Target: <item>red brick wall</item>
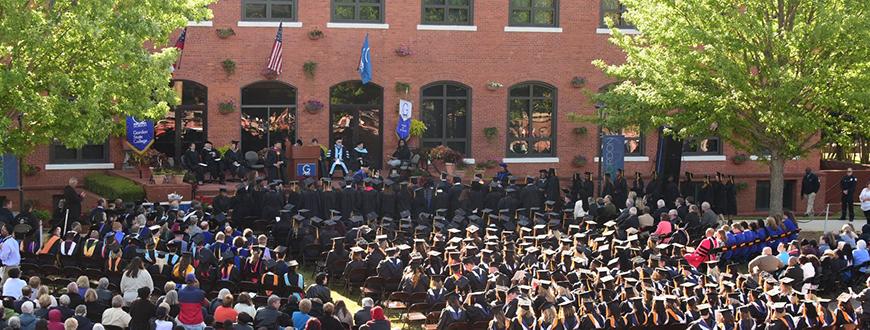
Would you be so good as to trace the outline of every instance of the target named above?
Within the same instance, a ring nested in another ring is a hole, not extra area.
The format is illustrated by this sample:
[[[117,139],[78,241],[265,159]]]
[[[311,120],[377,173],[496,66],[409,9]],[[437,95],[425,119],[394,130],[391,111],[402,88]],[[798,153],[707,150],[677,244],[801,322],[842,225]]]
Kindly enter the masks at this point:
[[[623,56],[608,40],[608,36],[594,33],[599,23],[599,1],[560,0],[560,25],[563,33],[504,33],[508,20],[508,1],[476,1],[473,15],[477,32],[439,31],[418,31],[416,27],[420,22],[420,0],[414,1],[387,1],[385,15],[389,30],[336,29],[325,27],[330,18],[329,1],[300,1],[297,16],[303,28],[284,28],[284,71],[278,79],[297,88],[297,104],[313,98],[328,104],[330,87],[343,81],[359,79],[356,69],[363,36],[368,32],[374,71],[373,82],[384,88],[384,150],[388,155],[396,144],[395,128],[397,117],[396,106],[399,98],[412,99],[418,112],[420,86],[447,79],[464,84],[472,89],[471,157],[480,162],[490,159],[500,161],[505,155],[507,91],[511,85],[527,81],[543,82],[557,87],[557,155],[560,164],[510,164],[510,170],[519,175],[535,173],[541,167],[557,167],[562,176],[569,177],[571,172],[597,171],[597,163],[591,161],[597,153],[596,129],[593,125],[570,123],[568,113],[593,114],[595,109],[581,90],[572,88],[570,80],[577,75],[587,79],[586,87],[593,91],[611,81],[590,63],[597,58],[617,63]],[[175,78],[193,80],[208,87],[208,138],[219,146],[239,138],[239,111],[226,115],[218,113],[218,103],[230,101],[240,104],[240,88],[265,79],[261,76],[275,36],[275,28],[237,27],[240,16],[240,0],[222,0],[212,6],[214,14],[213,27],[189,27],[181,70],[176,71]],[[737,175],[750,186],[740,194],[739,208],[742,213],[754,212],[755,179],[766,176],[767,167],[752,161],[736,166],[729,159],[737,152],[726,144],[723,150],[729,161],[683,163],[683,170],[702,174],[720,172]],[[316,137],[323,142],[328,141],[329,108],[316,114],[298,111],[298,137],[306,141]],[[646,134],[645,154],[651,162],[626,162],[626,171],[648,173],[654,168],[657,135]],[[789,177],[800,176],[804,167],[819,167],[819,154],[815,153],[797,161],[790,161],[785,169]],[[308,60],[319,62],[315,78],[306,77],[301,65]],[[225,58],[236,61],[236,73],[228,76],[220,66]],[[394,86],[397,81],[410,82],[412,91],[406,95],[396,93]],[[36,179],[38,183],[60,181],[59,175],[82,175],[76,172],[47,175]],[[409,45],[415,55],[399,58],[393,51],[402,44]],[[307,32],[316,27],[325,32],[325,38],[314,41],[307,39]],[[219,39],[214,30],[219,28],[233,28],[236,34],[226,39]],[[500,135],[490,142],[483,135],[484,127],[497,127]],[[582,168],[571,167],[571,159],[582,154],[590,161]],[[484,87],[489,80],[502,83],[505,87],[492,92]],[[582,136],[574,135],[572,128],[586,125],[588,133]],[[120,162],[115,154],[113,161]]]

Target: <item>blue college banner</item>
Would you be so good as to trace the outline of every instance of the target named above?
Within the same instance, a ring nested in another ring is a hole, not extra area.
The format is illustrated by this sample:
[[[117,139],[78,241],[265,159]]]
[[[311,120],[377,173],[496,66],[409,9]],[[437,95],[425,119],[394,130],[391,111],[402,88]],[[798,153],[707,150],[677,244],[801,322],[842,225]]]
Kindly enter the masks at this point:
[[[0,190],[18,189],[19,185],[19,166],[17,158],[11,154],[5,154],[0,157]]]
[[[127,116],[126,123],[126,141],[131,147],[135,151],[140,154],[145,152],[154,142],[154,123],[150,120],[138,121],[132,116]]]
[[[296,163],[296,177],[313,177],[317,176],[317,163]]]
[[[366,34],[363,45],[361,49],[361,52],[358,69],[362,83],[367,84],[372,78],[371,48],[369,47],[368,34]]]
[[[611,174],[611,178],[615,178],[618,169],[623,169],[624,165],[625,143],[625,137],[622,135],[607,135],[602,137],[601,164],[603,172]]]
[[[410,131],[412,112],[413,105],[410,101],[400,99],[399,106],[399,119],[397,123],[396,133],[400,139],[407,139],[410,135]]]

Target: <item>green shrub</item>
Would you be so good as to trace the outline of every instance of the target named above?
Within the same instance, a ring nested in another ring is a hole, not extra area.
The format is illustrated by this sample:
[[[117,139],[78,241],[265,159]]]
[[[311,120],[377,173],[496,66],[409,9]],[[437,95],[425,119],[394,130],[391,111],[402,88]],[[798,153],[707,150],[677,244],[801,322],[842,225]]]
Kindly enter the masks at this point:
[[[51,214],[49,211],[45,210],[37,209],[33,209],[32,214],[36,219],[46,221],[50,219],[51,218]]]
[[[84,184],[85,189],[103,197],[109,200],[120,198],[124,201],[130,201],[143,200],[145,196],[144,188],[138,185],[134,182],[128,179],[121,177],[102,174],[90,174],[85,177]]]

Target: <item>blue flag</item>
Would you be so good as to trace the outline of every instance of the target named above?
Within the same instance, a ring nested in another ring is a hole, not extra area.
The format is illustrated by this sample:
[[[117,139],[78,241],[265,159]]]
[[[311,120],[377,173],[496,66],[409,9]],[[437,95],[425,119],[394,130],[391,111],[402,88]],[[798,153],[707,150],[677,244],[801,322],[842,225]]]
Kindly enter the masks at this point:
[[[133,116],[127,116],[126,123],[126,141],[136,153],[143,153],[155,142],[154,133],[154,122],[150,120],[137,121]]]
[[[371,50],[369,46],[368,38],[368,34],[366,34],[363,45],[361,49],[361,53],[359,62],[359,66],[358,70],[360,74],[360,78],[363,84],[365,84],[371,81],[372,73],[371,55],[370,57]]]
[[[410,131],[412,112],[412,103],[409,101],[400,99],[399,119],[397,122],[397,126],[396,130],[397,134],[400,139],[408,139],[410,135]]]
[[[606,135],[602,137],[601,165],[604,173],[609,173],[615,179],[617,170],[624,168],[625,142],[625,137],[622,135]]]

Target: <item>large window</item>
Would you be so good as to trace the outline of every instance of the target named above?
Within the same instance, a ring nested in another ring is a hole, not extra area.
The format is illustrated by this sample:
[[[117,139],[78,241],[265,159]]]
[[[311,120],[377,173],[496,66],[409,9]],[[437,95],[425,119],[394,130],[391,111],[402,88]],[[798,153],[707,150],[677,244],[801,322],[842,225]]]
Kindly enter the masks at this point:
[[[422,147],[431,148],[440,145],[445,145],[466,155],[470,155],[469,135],[470,123],[470,89],[464,86],[456,83],[436,83],[422,89],[421,106],[421,117],[427,129],[422,138]]]
[[[370,23],[382,23],[384,15],[384,0],[332,0],[332,22],[347,22]]]
[[[243,151],[258,151],[271,146],[277,142],[285,143],[284,148],[289,143],[295,142],[296,136],[296,89],[291,86],[278,82],[271,81],[252,84],[242,89],[241,110],[241,147]]]
[[[172,88],[181,102],[167,113],[165,117],[155,122],[155,139],[154,148],[170,157],[179,158],[190,142],[200,144],[206,141],[207,133],[207,86],[191,81],[177,80],[170,83]]]
[[[551,27],[558,26],[558,0],[510,0],[509,5],[510,14],[509,17],[509,25],[514,26],[532,26]]]
[[[601,135],[623,135],[625,138],[625,156],[642,156],[644,153],[645,142],[644,144],[644,136],[641,130],[638,126],[630,126],[628,127],[616,130],[611,130],[604,127],[601,128]]]
[[[296,16],[297,0],[242,0],[242,16],[243,20],[258,21],[296,21]]]
[[[55,164],[73,164],[96,163],[109,163],[109,150],[108,143],[104,143],[102,144],[88,144],[78,149],[71,149],[59,144],[52,144],[50,147],[50,163]]]
[[[473,19],[473,0],[422,0],[422,24],[468,25],[472,25]]]
[[[686,139],[683,143],[683,155],[721,155],[722,151],[721,142],[719,137],[709,137],[701,139]]]
[[[625,29],[630,29],[635,27],[623,17],[626,10],[625,6],[618,0],[601,0],[600,17],[600,27],[607,27],[606,18],[611,18],[616,28]]]
[[[508,116],[507,151],[509,157],[521,157],[552,156],[555,152],[555,129],[556,91],[553,87],[539,83],[523,83],[510,88]]]

